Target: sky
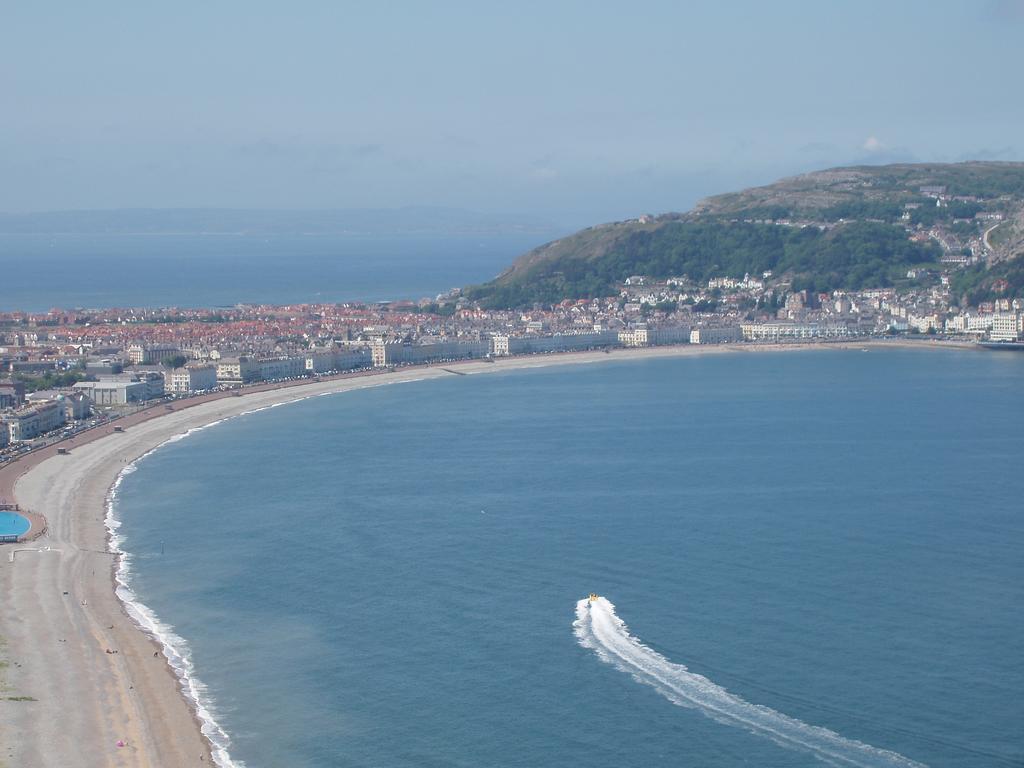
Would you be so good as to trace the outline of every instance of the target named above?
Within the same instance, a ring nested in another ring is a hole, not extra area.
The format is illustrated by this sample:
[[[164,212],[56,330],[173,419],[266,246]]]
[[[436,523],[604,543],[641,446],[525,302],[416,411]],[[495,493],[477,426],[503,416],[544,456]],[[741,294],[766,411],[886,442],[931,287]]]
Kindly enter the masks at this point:
[[[819,168],[858,163],[1024,159],[1024,100],[1018,96],[1024,65],[1024,0],[775,2],[446,1],[420,2],[231,2],[0,2],[0,212],[138,207],[371,208],[428,205],[530,215],[573,226],[690,208],[700,198]]]

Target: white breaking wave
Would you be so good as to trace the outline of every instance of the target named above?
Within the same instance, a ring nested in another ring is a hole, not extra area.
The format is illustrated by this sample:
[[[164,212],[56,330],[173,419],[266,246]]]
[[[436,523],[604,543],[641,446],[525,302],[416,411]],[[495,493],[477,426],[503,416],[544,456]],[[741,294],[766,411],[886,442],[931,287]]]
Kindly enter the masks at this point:
[[[105,523],[108,533],[110,550],[117,555],[115,570],[115,594],[122,602],[128,614],[137,625],[159,643],[165,656],[178,679],[182,692],[195,710],[203,734],[211,744],[212,757],[218,768],[245,768],[245,763],[229,756],[230,738],[216,718],[216,709],[207,687],[196,674],[189,646],[186,640],[174,632],[173,627],[160,619],[152,609],[141,601],[131,587],[132,575],[132,554],[121,549],[124,540],[118,531],[122,524],[117,514],[117,495],[123,479],[137,470],[138,463],[162,448],[229,420],[307,399],[316,395],[301,395],[288,400],[254,408],[201,425],[172,436],[126,465],[118,475],[107,497]]]
[[[157,641],[178,679],[182,691],[194,709],[201,726],[201,731],[211,744],[213,761],[220,768],[245,768],[245,762],[230,757],[229,748],[232,740],[216,718],[216,709],[207,687],[197,676],[187,641],[175,633],[172,626],[161,620],[154,611],[141,601],[131,587],[132,575],[132,554],[121,549],[125,539],[118,531],[122,524],[117,514],[117,495],[123,479],[137,470],[138,463],[162,448],[229,420],[316,397],[339,394],[336,389],[314,394],[299,394],[287,400],[256,407],[187,430],[172,436],[126,465],[118,475],[109,492],[106,501],[105,525],[108,535],[110,551],[116,555],[115,570],[115,593],[125,607],[126,612],[139,627]],[[401,379],[387,382],[368,381],[354,386],[353,390],[393,383],[406,383],[417,379]]]
[[[105,523],[108,533],[110,551],[117,555],[115,567],[115,594],[122,602],[127,613],[137,625],[159,643],[165,656],[178,679],[182,691],[194,709],[201,726],[201,731],[211,744],[212,757],[218,768],[245,768],[245,763],[229,756],[230,738],[216,718],[216,708],[207,687],[197,676],[187,641],[175,633],[172,626],[161,620],[152,609],[141,601],[131,587],[132,575],[132,554],[121,549],[124,539],[118,531],[122,524],[117,514],[117,495],[123,479],[137,470],[138,463],[162,448],[232,419],[253,414],[283,405],[299,402],[318,395],[302,394],[287,400],[253,408],[192,428],[172,436],[126,465],[118,475],[107,497]],[[320,394],[338,394],[335,390]]]
[[[808,724],[764,706],[750,703],[708,679],[692,672],[684,665],[673,663],[630,634],[627,625],[615,614],[615,606],[604,597],[591,601],[585,598],[577,603],[574,630],[580,645],[595,651],[601,660],[632,676],[636,681],[651,686],[674,704],[693,709],[722,724],[737,727],[771,740],[783,747],[808,752],[824,762],[835,765],[868,768],[895,766],[903,768],[925,768],[922,764],[896,753],[843,737],[828,729]]]
[[[244,763],[231,758],[229,752],[230,738],[216,719],[214,706],[206,687],[196,675],[188,643],[173,631],[172,627],[159,619],[153,610],[139,600],[131,586],[131,554],[122,549],[123,537],[117,532],[122,524],[116,513],[116,500],[123,478],[137,470],[137,462],[147,457],[164,445],[176,442],[225,420],[221,420],[173,436],[124,467],[115,481],[107,497],[105,523],[108,532],[110,550],[117,554],[115,569],[115,594],[122,602],[127,613],[137,625],[159,643],[165,656],[178,679],[182,691],[194,709],[204,735],[210,743],[212,757],[218,768],[244,768]]]

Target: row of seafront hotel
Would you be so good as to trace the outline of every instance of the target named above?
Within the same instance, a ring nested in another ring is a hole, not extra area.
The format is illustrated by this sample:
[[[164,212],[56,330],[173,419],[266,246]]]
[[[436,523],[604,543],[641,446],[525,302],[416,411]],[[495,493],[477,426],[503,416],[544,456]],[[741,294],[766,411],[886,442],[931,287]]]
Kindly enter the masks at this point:
[[[386,342],[382,339],[358,347],[339,347],[302,354],[264,357],[243,356],[197,361],[169,370],[144,368],[182,354],[174,345],[132,345],[125,351],[125,361],[137,367],[124,373],[120,361],[106,360],[85,367],[92,380],[79,382],[66,389],[26,394],[24,383],[18,380],[0,381],[0,452],[17,444],[23,444],[90,417],[94,408],[117,410],[163,397],[168,394],[185,395],[218,388],[368,368],[503,355],[595,348],[619,343],[614,333],[598,333],[542,337],[526,342],[508,337],[471,341],[457,340],[420,344]]]
[[[762,341],[779,342],[804,340],[849,338],[857,334],[848,325],[840,323],[789,323],[779,322],[699,327],[679,326],[652,328],[641,326],[622,331],[609,330],[564,334],[515,336],[495,334],[486,339],[469,341],[445,341],[422,344],[376,341],[371,344],[371,364],[375,366],[422,363],[446,360],[548,353],[619,347],[632,348],[690,343],[697,344],[717,344],[742,341]]]
[[[562,334],[513,336],[504,334],[494,334],[485,339],[473,340],[449,340],[418,344],[403,342],[378,340],[371,343],[371,364],[376,367],[454,360],[534,354],[540,354],[620,347],[641,347],[690,342],[691,330],[688,326],[675,327],[654,329],[643,327],[623,331],[605,330]]]
[[[606,330],[545,335],[531,334],[518,336],[495,334],[479,339],[435,340],[417,343],[379,338],[359,346],[341,346],[296,355],[227,357],[188,363],[182,367],[163,371],[143,368],[182,353],[174,345],[132,345],[124,356],[139,368],[122,374],[120,366],[110,367],[64,391],[39,393],[26,400],[23,389],[0,381],[0,450],[12,443],[28,441],[73,421],[89,418],[93,408],[115,409],[157,399],[169,394],[186,395],[218,388],[374,367],[388,367],[446,361],[625,347],[630,348],[687,343],[718,344],[747,340],[776,342],[849,337],[853,332],[842,324],[747,323],[740,325],[698,327],[678,326],[651,328],[642,325],[622,331]]]
[[[545,335],[512,336],[497,334],[481,339],[448,339],[414,343],[408,340],[376,339],[361,347],[350,347],[304,355],[261,358],[245,356],[221,359],[213,363],[193,363],[170,373],[168,390],[176,393],[207,389],[222,385],[234,385],[373,367],[386,367],[446,361],[585,350],[621,346],[633,347],[683,343],[690,341],[690,327],[661,329],[632,329],[628,332],[600,331]]]

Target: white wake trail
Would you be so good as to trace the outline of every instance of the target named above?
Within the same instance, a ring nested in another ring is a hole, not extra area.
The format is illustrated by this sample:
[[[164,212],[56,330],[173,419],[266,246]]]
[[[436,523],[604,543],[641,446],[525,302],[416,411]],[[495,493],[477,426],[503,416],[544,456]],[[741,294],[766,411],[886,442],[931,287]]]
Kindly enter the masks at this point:
[[[667,699],[677,705],[694,709],[722,724],[738,727],[770,739],[781,746],[810,753],[824,762],[835,765],[868,768],[895,766],[902,768],[925,768],[922,764],[896,753],[843,737],[828,729],[808,724],[761,705],[752,704],[706,678],[690,671],[683,665],[673,663],[630,634],[627,625],[615,614],[615,606],[605,598],[599,597],[593,600],[583,599],[577,603],[574,630],[580,645],[595,651],[600,659],[629,674],[638,682],[652,686]]]

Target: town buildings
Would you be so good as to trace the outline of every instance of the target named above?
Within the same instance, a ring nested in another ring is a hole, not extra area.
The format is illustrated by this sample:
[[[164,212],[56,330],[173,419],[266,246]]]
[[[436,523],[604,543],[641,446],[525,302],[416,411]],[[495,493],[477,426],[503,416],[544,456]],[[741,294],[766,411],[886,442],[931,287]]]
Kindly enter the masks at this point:
[[[908,203],[906,220],[910,239],[939,243],[946,262],[910,268],[890,286],[820,292],[794,286],[793,277],[765,271],[756,276],[723,274],[696,281],[680,274],[665,279],[632,274],[608,296],[564,300],[552,305],[515,309],[488,309],[462,297],[457,289],[434,299],[376,304],[241,305],[214,309],[112,309],[0,313],[0,370],[10,377],[0,381],[0,410],[8,443],[14,421],[18,441],[53,422],[59,409],[67,420],[80,419],[90,403],[102,411],[147,403],[168,393],[183,395],[215,388],[376,367],[620,347],[634,348],[664,344],[787,343],[903,334],[970,341],[1012,342],[1024,339],[1024,299],[1017,299],[1007,281],[991,285],[988,295],[1006,295],[967,306],[964,295],[955,295],[956,273],[964,259],[973,264],[984,261],[989,248],[981,234],[961,237],[964,227],[910,226],[921,202]],[[183,368],[160,370],[161,363],[180,355],[189,361]],[[978,221],[998,223],[999,210],[978,213]],[[778,222],[779,226],[815,226],[815,222]],[[26,412],[26,391],[37,390]],[[948,195],[933,191],[935,201],[942,204]],[[50,402],[63,404],[47,411]]]
[[[769,323],[743,323],[740,327],[742,338],[747,341],[771,342],[776,343],[793,340],[832,339],[846,338],[852,335],[849,326],[837,323],[798,323],[773,322]]]
[[[168,393],[177,394],[187,394],[198,391],[213,390],[217,385],[217,367],[211,363],[192,363],[180,368],[173,369],[165,373],[165,388]]]
[[[255,382],[261,378],[259,366],[246,355],[234,358],[223,358],[216,362],[216,381],[221,384],[245,384]]]
[[[129,362],[136,365],[143,364],[158,364],[167,359],[180,355],[182,351],[174,344],[157,343],[153,344],[131,344],[127,350],[127,358]]]
[[[742,333],[740,327],[736,325],[724,326],[698,327],[692,329],[690,333],[690,343],[695,344],[717,344],[741,341],[742,337]]]
[[[369,349],[365,347],[353,348],[340,347],[335,349],[308,353],[305,357],[305,371],[313,376],[334,371],[345,371],[370,366],[372,362],[372,357]]]
[[[6,427],[9,443],[30,440],[38,436],[61,426],[67,421],[66,412],[63,403],[56,401],[50,401],[30,405],[0,415],[0,423]]]
[[[68,392],[62,393],[55,398],[58,402],[62,403],[65,409],[66,421],[79,421],[87,418],[91,415],[92,409],[92,401],[90,397],[83,392],[77,391]]]
[[[673,325],[669,326],[646,328],[646,334],[636,339],[636,346],[659,346],[689,343],[691,329],[689,325]]]
[[[546,353],[606,348],[620,345],[619,332],[609,330],[587,332],[544,335],[529,334],[521,336],[495,336],[493,347],[489,351],[496,356]]]
[[[86,381],[75,384],[73,389],[87,394],[96,406],[122,406],[142,402],[162,396],[165,392],[163,375],[155,373],[140,374],[105,377],[97,381]]]
[[[413,364],[449,360],[486,357],[490,353],[491,347],[489,341],[442,341],[424,344],[416,344],[393,341],[378,340],[371,344],[371,360],[373,366],[380,367],[404,364]]]
[[[218,384],[235,385],[297,377],[307,373],[305,356],[283,356],[264,358],[258,358],[247,356],[241,356],[233,358],[223,358],[216,363],[216,379]]]
[[[0,409],[16,408],[22,405],[25,400],[25,387],[23,382],[17,381],[0,381]]]
[[[1005,342],[1008,341],[1019,341],[1022,337],[1022,319],[1024,315],[1013,312],[1003,312],[993,314],[991,318],[991,328],[989,334],[989,340]]]

